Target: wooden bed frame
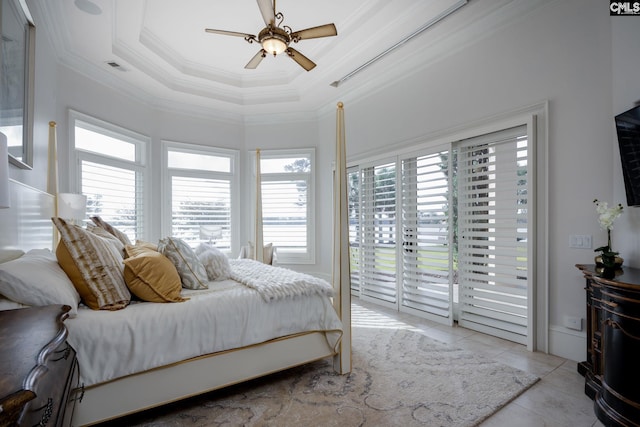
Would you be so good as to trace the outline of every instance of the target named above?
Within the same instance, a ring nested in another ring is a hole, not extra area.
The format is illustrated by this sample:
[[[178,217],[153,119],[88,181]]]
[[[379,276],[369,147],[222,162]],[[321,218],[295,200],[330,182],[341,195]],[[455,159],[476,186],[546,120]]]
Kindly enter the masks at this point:
[[[71,403],[74,407],[73,426],[90,425],[172,402],[314,361],[332,356],[334,369],[342,375],[351,371],[350,289],[337,289],[333,304],[344,326],[343,336],[337,351],[330,347],[323,333],[315,332],[293,335],[246,347],[202,356],[89,387],[76,389]],[[53,227],[50,219],[54,214],[54,196],[17,182],[10,181],[11,208],[0,210],[0,249],[16,249],[53,248]]]

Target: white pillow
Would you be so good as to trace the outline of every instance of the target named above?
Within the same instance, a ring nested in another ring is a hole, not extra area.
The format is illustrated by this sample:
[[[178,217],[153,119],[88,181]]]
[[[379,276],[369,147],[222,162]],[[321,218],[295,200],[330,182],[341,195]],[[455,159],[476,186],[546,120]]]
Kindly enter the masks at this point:
[[[15,302],[31,306],[40,306],[54,304],[62,304],[71,306],[70,317],[76,317],[80,297],[73,284],[58,263],[55,255],[48,249],[34,249],[19,258],[0,265],[0,294]]]
[[[203,264],[206,270],[207,276],[210,281],[219,281],[229,279],[231,275],[231,269],[228,257],[218,249],[212,246],[204,244],[202,244],[196,249],[196,253],[199,259]]]
[[[263,253],[263,261],[265,264],[272,265],[273,261],[274,251],[275,249],[272,243],[264,244]],[[249,240],[247,249],[248,253],[241,254],[241,258],[245,257],[255,260],[255,246],[253,242]]]
[[[18,258],[24,255],[25,253],[24,251],[17,249],[8,249],[4,250],[0,250],[0,263],[2,263],[10,261]]]
[[[16,302],[13,301],[0,296],[0,311],[16,309],[21,308],[25,308],[29,307],[29,306]]]

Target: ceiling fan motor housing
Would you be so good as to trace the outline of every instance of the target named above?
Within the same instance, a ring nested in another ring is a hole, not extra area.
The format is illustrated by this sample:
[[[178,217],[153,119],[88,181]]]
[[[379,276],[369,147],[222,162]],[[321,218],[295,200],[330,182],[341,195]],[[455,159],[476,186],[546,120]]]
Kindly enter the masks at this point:
[[[268,53],[275,55],[282,53],[287,48],[291,41],[291,37],[288,32],[278,27],[267,26],[258,35],[258,41]]]

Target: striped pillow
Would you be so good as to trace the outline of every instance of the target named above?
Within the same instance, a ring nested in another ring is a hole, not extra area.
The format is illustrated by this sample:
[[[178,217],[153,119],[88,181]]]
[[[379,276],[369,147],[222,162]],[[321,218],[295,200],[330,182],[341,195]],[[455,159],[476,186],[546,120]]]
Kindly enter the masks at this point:
[[[132,244],[128,236],[123,232],[112,226],[112,225],[105,221],[99,216],[92,216],[91,219],[95,225],[107,231],[117,238],[123,245],[128,245]]]
[[[183,287],[187,289],[199,290],[208,288],[208,283],[207,273],[203,264],[198,258],[194,250],[185,242],[179,238],[167,237],[159,241],[158,246],[158,251],[170,259],[176,268],[180,276]]]
[[[125,257],[125,246],[120,240],[110,233],[104,229],[100,227],[96,226],[92,224],[87,224],[86,230],[94,234],[103,238],[109,242],[113,246],[117,249],[123,258]]]
[[[116,310],[124,308],[129,304],[131,297],[130,292],[126,285],[123,274],[124,266],[122,256],[111,242],[78,226],[71,224],[60,218],[51,218],[59,232],[61,239],[56,251],[58,261],[62,268],[69,277],[86,305],[95,310]]]

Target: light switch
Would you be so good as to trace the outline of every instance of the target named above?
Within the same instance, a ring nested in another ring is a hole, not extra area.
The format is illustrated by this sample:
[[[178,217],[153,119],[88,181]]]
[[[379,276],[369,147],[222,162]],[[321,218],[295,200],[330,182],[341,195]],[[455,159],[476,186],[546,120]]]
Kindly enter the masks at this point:
[[[569,240],[569,248],[592,249],[592,235],[570,235]]]

